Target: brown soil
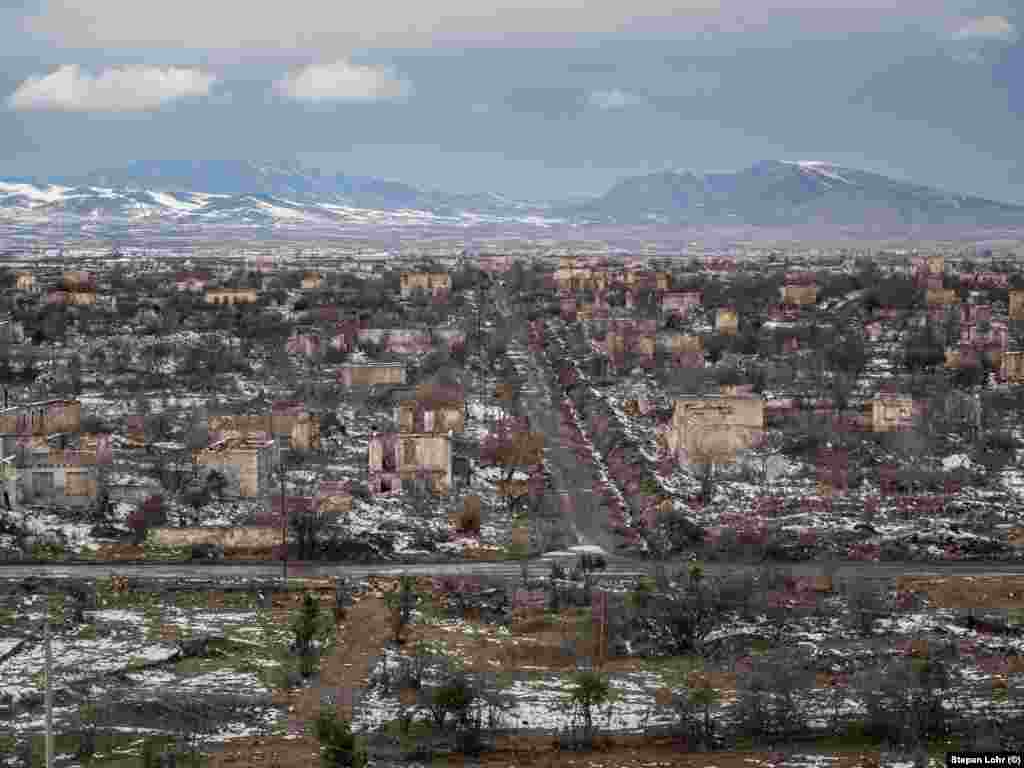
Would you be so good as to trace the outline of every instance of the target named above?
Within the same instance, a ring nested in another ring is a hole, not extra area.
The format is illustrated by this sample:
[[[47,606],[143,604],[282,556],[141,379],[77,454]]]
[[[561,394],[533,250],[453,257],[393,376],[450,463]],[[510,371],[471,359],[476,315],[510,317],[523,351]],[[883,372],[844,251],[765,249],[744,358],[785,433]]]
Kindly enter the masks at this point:
[[[107,561],[140,560],[145,558],[145,551],[142,546],[138,546],[128,543],[116,542],[118,543],[104,543],[99,545],[95,552],[95,559],[99,561]]]
[[[289,710],[289,732],[299,734],[299,738],[287,739],[281,736],[232,739],[214,750],[209,762],[209,768],[218,768],[257,765],[269,768],[308,768],[319,763],[319,745],[312,732],[313,723],[320,711],[321,694],[331,692],[337,696],[339,717],[351,718],[354,693],[366,683],[368,674],[391,635],[390,614],[383,600],[372,593],[355,597],[355,605],[349,609],[347,619],[338,626],[337,640],[332,654],[321,661],[319,684],[311,688],[294,691],[273,691],[273,702]],[[272,600],[272,614],[276,623],[287,624],[292,620],[302,599],[302,592],[274,593]],[[305,585],[333,610],[333,581],[309,579]],[[376,580],[375,586],[383,586],[384,580]]]
[[[344,691],[353,693],[366,684],[368,673],[391,636],[390,614],[382,596],[395,587],[395,579],[370,578],[370,591],[358,597],[339,628],[334,653],[322,662],[319,686],[294,692],[274,691],[274,702],[288,709],[295,738],[273,737],[243,737],[211,748],[209,768],[256,766],[271,768],[308,768],[319,763],[319,746],[312,732],[312,723],[320,710],[320,693],[327,690],[338,695],[338,714],[350,718],[353,698]],[[585,766],[589,768],[706,768],[709,764],[722,768],[753,768],[755,760],[768,764],[772,755],[766,752],[687,753],[671,739],[652,739],[639,736],[615,736],[600,739],[593,752],[563,751],[551,736],[514,734],[497,738],[496,749],[470,763],[457,754],[447,760],[452,766],[476,765],[482,768]],[[524,653],[536,663],[547,653],[553,669],[571,668],[575,658],[557,653],[569,627],[574,627],[574,611],[564,611],[553,624],[528,618],[517,623],[511,637],[488,639],[485,645],[461,634],[415,624],[407,634],[410,643],[419,638],[445,640],[451,647],[463,647],[469,669],[496,669],[490,660],[506,661],[509,654]],[[841,752],[830,768],[878,768],[879,753]],[[302,598],[301,592],[273,595],[272,610],[276,621],[290,622]],[[613,659],[604,666],[608,671],[635,671],[643,665],[640,659]],[[306,584],[332,607],[333,584],[325,579],[322,585],[310,580]],[[734,673],[711,673],[716,688],[735,689]],[[512,651],[514,638],[536,648],[532,651]],[[429,588],[429,579],[418,579],[419,588]]]
[[[561,750],[550,737],[541,737],[516,735],[498,738],[497,749],[481,756],[479,763],[480,768],[506,768],[513,765],[541,768],[559,768],[563,766],[577,766],[589,768],[706,768],[711,765],[720,768],[754,768],[757,764],[770,765],[773,755],[768,752],[684,752],[682,745],[669,739],[651,739],[640,736],[618,736],[599,739],[592,752],[577,752]],[[880,762],[879,752],[852,752],[829,752],[837,759],[830,763],[830,768],[877,768]],[[463,765],[462,761],[457,756],[449,761],[454,765]]]
[[[963,576],[961,577],[899,577],[896,587],[900,590],[925,593],[933,607],[944,608],[980,608],[1003,609],[1024,608],[1024,576],[997,576],[985,577]]]

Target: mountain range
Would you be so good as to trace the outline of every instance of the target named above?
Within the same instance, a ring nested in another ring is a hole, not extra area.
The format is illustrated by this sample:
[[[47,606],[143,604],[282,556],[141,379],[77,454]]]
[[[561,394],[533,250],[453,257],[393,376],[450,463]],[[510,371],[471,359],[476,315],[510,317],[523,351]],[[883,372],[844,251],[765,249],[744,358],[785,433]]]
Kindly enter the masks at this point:
[[[143,161],[120,169],[102,170],[76,177],[46,178],[0,178],[0,224],[31,231],[47,226],[84,225],[90,230],[121,229],[127,226],[285,228],[339,229],[414,226],[429,228],[509,225],[534,228],[579,225],[634,225],[788,227],[807,225],[836,230],[862,229],[890,232],[936,227],[970,230],[1024,229],[1024,207],[943,191],[825,162],[769,160],[734,173],[697,174],[683,171],[668,171],[624,178],[603,195],[581,201],[528,202],[512,200],[496,194],[452,194],[372,177],[327,174],[289,162],[263,164],[243,161]]]

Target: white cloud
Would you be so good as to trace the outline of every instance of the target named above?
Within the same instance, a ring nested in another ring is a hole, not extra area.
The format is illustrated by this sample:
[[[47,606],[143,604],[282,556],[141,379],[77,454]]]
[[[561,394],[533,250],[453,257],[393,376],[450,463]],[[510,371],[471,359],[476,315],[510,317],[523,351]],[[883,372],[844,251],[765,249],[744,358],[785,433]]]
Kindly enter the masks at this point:
[[[629,106],[639,103],[639,99],[632,95],[617,89],[609,90],[595,91],[590,94],[589,99],[589,104],[602,110],[610,110],[623,109]]]
[[[31,37],[41,37],[64,47],[99,48],[160,46],[228,51],[313,52],[320,56],[351,50],[434,46],[445,42],[511,46],[559,44],[569,45],[581,35],[632,33],[662,35],[706,31],[710,22],[722,29],[755,27],[785,14],[812,35],[812,26],[847,31],[856,14],[877,28],[880,13],[919,20],[922,12],[935,11],[935,0],[902,0],[894,10],[892,0],[636,0],[626,4],[609,0],[438,0],[428,3],[405,0],[383,0],[354,7],[352,3],[295,0],[285,3],[254,3],[249,0],[179,0],[174,3],[149,3],[136,0],[46,0],[43,11],[25,20],[24,29]]]
[[[1004,17],[991,15],[971,19],[961,26],[953,37],[958,40],[995,40],[1011,42],[1015,42],[1019,36],[1015,26]]]
[[[356,101],[373,101],[399,99],[411,92],[411,85],[395,76],[391,71],[385,69],[354,65],[343,59],[330,64],[309,66],[276,82],[275,90],[293,100],[311,102]]]
[[[172,101],[188,96],[207,95],[216,78],[197,69],[136,66],[106,69],[96,76],[83,71],[76,65],[64,65],[48,75],[30,77],[21,84],[9,98],[8,104],[11,108],[21,110],[104,111],[140,111],[153,109]]]

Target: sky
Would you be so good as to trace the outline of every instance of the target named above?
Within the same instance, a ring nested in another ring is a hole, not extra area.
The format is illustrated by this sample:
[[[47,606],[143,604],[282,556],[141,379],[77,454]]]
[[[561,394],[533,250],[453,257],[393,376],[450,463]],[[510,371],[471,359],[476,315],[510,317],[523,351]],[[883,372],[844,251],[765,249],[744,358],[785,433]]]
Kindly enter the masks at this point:
[[[296,0],[285,3],[194,0],[159,3],[136,0],[0,0],[0,177],[72,175],[142,160],[195,159],[296,160],[324,171],[383,177],[452,192],[494,192],[522,199],[545,200],[601,194],[621,177],[669,169],[706,172],[739,170],[764,159],[829,161],[962,193],[1024,204],[1024,5],[1012,0],[675,0],[529,0],[520,4],[489,0],[381,0],[365,4]]]

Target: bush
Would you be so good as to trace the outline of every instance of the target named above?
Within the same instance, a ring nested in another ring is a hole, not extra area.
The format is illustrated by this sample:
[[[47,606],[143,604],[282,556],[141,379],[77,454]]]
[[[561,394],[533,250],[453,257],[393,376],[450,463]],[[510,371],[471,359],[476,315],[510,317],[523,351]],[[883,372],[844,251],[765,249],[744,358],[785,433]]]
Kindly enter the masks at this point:
[[[752,738],[756,743],[772,745],[791,742],[798,734],[804,721],[803,714],[797,694],[805,685],[801,668],[793,663],[793,659],[780,654],[770,657],[763,657],[747,674],[740,676],[736,712],[742,733]]]
[[[318,655],[315,642],[326,643],[332,629],[332,625],[327,616],[322,613],[319,601],[307,592],[304,596],[301,612],[292,625],[294,637],[294,649],[300,658],[300,670],[302,675],[307,678],[311,676],[315,670]]]
[[[457,515],[456,524],[456,530],[460,533],[475,535],[480,535],[481,517],[481,501],[480,497],[475,495],[466,497],[463,502],[463,506]]]
[[[325,768],[364,768],[367,764],[367,754],[361,739],[357,738],[351,731],[351,725],[349,721],[337,717],[336,713],[324,710],[320,714],[316,722],[315,729],[316,736],[321,745],[321,765]]]
[[[167,520],[167,514],[164,508],[162,496],[151,496],[139,505],[128,517],[128,526],[132,530],[134,544],[141,545],[145,540],[150,528],[166,524]]]

